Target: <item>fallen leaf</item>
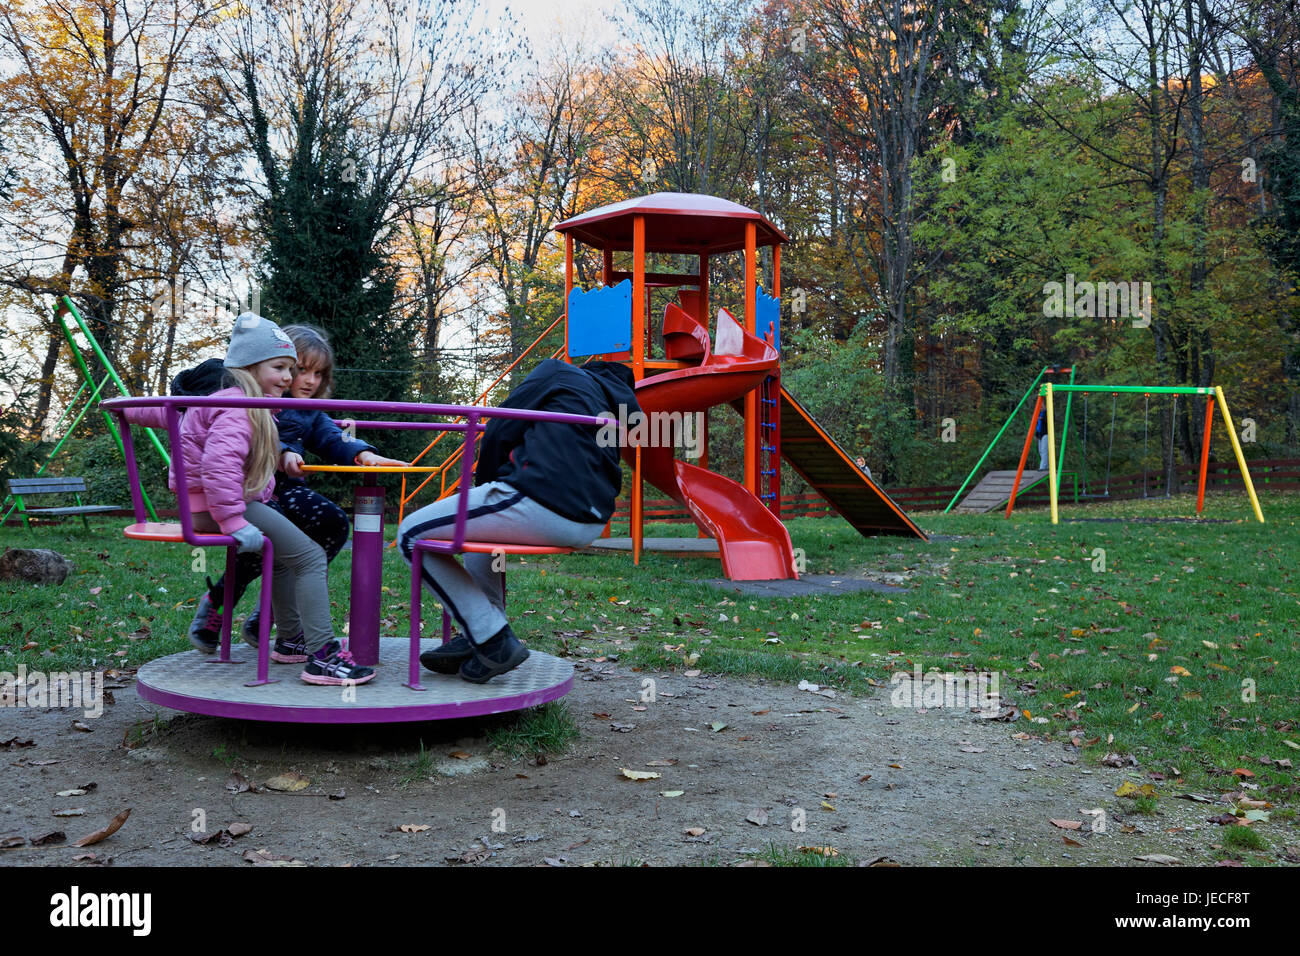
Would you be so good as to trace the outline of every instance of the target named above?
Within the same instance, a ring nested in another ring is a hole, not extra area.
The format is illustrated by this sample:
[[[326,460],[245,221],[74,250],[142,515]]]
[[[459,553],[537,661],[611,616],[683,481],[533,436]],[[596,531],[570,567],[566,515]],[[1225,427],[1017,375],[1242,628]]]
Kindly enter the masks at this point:
[[[112,819],[105,827],[90,834],[74,842],[72,846],[83,847],[93,845],[100,842],[117,831],[127,820],[131,812],[131,808],[127,808]]]
[[[264,786],[269,789],[284,792],[298,792],[309,786],[310,780],[301,774],[291,771],[271,778],[265,782]]]
[[[647,761],[646,766],[659,767],[667,767],[676,765],[679,762],[677,758],[670,758],[668,759],[656,759]]]
[[[66,842],[66,834],[62,831],[52,831],[41,836],[31,838],[30,843],[33,847]]]
[[[706,832],[705,828],[699,827],[692,827],[684,830],[683,832],[688,836],[697,837],[702,835]]]
[[[14,836],[0,839],[0,850],[14,848],[26,845],[26,839],[19,836]]]
[[[1140,796],[1145,797],[1156,797],[1157,795],[1154,785],[1149,783],[1139,785],[1135,784],[1130,781],[1124,781],[1115,792],[1115,795],[1121,797],[1129,797],[1135,799]]]
[[[836,848],[829,846],[796,846],[798,852],[806,853],[825,857],[834,858],[840,856],[839,852]]]
[[[1066,845],[1077,847],[1081,847],[1083,844],[1068,837],[1063,836],[1063,840]]]
[[[57,817],[67,817],[82,816],[85,812],[85,808],[67,808],[69,809],[54,810],[53,815]]]
[[[710,728],[714,733],[719,732],[727,728],[729,726],[723,722],[714,722],[710,724]]]
[[[1171,865],[1179,863],[1179,859],[1169,855],[1163,854],[1147,854],[1149,855],[1138,856],[1134,858],[1139,861],[1157,863],[1167,865]]]
[[[1232,775],[1244,778],[1252,778],[1256,775],[1248,769],[1244,768],[1236,768],[1232,771]]]
[[[675,798],[683,795],[685,791],[679,790],[660,791],[660,796],[667,798]]]
[[[964,741],[959,744],[959,750],[964,753],[971,753],[973,754],[986,752],[986,748],[976,746],[970,742]]]
[[[78,788],[76,789],[71,789],[57,792],[56,796],[64,798],[69,797],[86,795],[87,791],[84,789]]]
[[[305,862],[291,857],[274,855],[264,848],[246,851],[241,857],[246,861],[258,866],[307,866]]]
[[[226,828],[232,837],[240,837],[252,831],[253,825],[243,822],[236,822],[231,824]]]
[[[746,817],[746,821],[757,826],[766,826],[768,821],[768,813],[762,808],[751,811]]]
[[[93,728],[81,721],[74,721],[72,725],[74,729],[82,732],[89,733],[93,732]]]
[[[661,778],[661,774],[657,772],[637,771],[624,768],[620,768],[621,775],[626,778],[635,781],[642,781]]]
[[[432,828],[430,825],[418,824],[411,824],[402,824],[398,827],[400,831],[406,833],[416,833],[426,831]]]
[[[759,710],[750,712],[756,716],[765,715],[770,713],[770,708]]]
[[[1082,829],[1082,821],[1075,821],[1060,819],[1050,819],[1050,822],[1055,826],[1062,829],[1076,831]]]
[[[461,760],[470,759],[472,755],[469,753],[462,750],[458,750],[450,753],[449,756],[452,758]]]
[[[1190,672],[1185,668],[1179,665],[1175,665],[1170,668],[1170,673],[1180,676],[1191,676]]]

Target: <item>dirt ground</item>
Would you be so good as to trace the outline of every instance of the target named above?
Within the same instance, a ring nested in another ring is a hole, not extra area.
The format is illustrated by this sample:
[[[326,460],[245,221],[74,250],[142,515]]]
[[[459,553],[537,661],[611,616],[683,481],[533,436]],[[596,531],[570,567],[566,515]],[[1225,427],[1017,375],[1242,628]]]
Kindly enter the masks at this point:
[[[1157,816],[1132,816],[1132,802],[1113,796],[1121,781],[1145,782],[1145,770],[1092,767],[1060,743],[1012,736],[1035,733],[1033,723],[988,721],[966,711],[894,709],[886,687],[867,700],[757,681],[636,672],[619,664],[579,660],[574,690],[565,700],[582,733],[571,750],[540,762],[490,751],[484,732],[500,718],[340,729],[245,723],[165,711],[139,699],[129,678],[123,678],[103,716],[74,729],[80,710],[0,709],[0,761],[15,769],[0,776],[0,846],[0,865],[114,865],[249,866],[260,848],[262,863],[373,866],[441,865],[736,864],[767,850],[830,846],[860,863],[889,860],[905,865],[1126,864],[1145,854],[1167,854],[1186,864],[1211,864],[1215,807],[1161,796]],[[131,816],[117,833],[90,849],[30,841],[56,830],[72,841],[98,829],[127,807]],[[307,778],[305,789],[286,793],[261,788],[267,780],[290,771]],[[1082,811],[1103,808],[1105,832],[1089,832],[1095,818]],[[645,677],[655,678],[656,700],[639,701]],[[233,839],[218,832],[238,821],[252,830]],[[235,771],[253,787],[238,793],[228,787]],[[622,769],[661,774],[647,781],[626,779]],[[201,845],[190,838],[198,822],[213,839]],[[1061,830],[1050,820],[1079,821],[1080,830]],[[422,767],[413,761],[422,740],[429,759]]]

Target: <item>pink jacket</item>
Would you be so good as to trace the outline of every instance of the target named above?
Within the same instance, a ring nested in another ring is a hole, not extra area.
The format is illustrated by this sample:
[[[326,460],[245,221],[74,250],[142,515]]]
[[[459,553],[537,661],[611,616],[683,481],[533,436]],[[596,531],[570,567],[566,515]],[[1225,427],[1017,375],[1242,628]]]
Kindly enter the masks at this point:
[[[223,534],[230,534],[249,523],[244,517],[246,502],[243,492],[244,466],[251,444],[252,427],[246,410],[211,407],[192,407],[180,418],[181,452],[185,466],[191,512],[208,511]],[[166,428],[164,409],[153,407],[127,410],[126,417],[130,422],[151,427]],[[252,500],[267,501],[272,498],[273,478]],[[212,397],[232,396],[243,397],[242,389],[232,387],[212,393]],[[177,491],[174,467],[169,472],[169,488]]]

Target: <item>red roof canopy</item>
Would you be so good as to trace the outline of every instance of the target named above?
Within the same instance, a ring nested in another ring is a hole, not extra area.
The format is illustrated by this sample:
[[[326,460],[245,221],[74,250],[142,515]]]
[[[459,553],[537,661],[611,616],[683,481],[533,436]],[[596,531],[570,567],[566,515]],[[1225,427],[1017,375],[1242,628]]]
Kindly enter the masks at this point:
[[[600,249],[631,250],[633,243],[633,221],[635,216],[644,214],[646,221],[646,252],[719,254],[743,249],[745,244],[745,223],[753,221],[757,227],[757,247],[788,242],[788,237],[758,212],[727,200],[698,194],[661,192],[603,206],[558,224],[555,230],[572,235],[575,240]]]

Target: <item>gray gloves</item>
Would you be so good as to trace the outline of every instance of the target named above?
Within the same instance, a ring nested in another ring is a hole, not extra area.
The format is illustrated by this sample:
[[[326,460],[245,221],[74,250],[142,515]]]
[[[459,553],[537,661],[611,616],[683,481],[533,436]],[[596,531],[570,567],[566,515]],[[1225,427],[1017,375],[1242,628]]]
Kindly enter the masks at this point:
[[[255,526],[251,524],[246,524],[230,534],[238,544],[238,553],[257,553],[262,551],[264,542],[262,532]]]

